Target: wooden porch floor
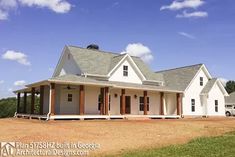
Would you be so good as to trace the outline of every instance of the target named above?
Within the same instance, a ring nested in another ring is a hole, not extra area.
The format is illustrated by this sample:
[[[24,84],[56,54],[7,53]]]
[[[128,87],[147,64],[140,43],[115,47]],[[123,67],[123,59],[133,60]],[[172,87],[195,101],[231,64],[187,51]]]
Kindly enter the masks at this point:
[[[79,120],[104,119],[108,120],[113,119],[177,119],[182,118],[178,115],[51,115],[48,120]],[[20,118],[24,118],[45,120],[48,118],[47,115],[41,115],[23,114],[19,114],[21,113],[17,114],[16,113],[15,117]]]

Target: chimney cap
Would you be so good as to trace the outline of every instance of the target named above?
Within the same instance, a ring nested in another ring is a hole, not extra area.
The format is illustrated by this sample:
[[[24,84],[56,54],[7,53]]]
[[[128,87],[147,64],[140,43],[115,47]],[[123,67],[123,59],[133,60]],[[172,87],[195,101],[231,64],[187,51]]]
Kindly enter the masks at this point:
[[[95,44],[91,44],[87,46],[87,49],[90,49],[99,50],[99,46]]]

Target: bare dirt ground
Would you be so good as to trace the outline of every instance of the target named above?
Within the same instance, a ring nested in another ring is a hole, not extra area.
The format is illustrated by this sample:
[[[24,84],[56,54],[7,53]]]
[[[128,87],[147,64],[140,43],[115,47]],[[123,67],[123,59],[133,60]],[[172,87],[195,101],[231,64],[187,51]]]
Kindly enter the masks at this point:
[[[200,118],[188,119],[142,120],[112,120],[108,121],[106,120],[94,121],[96,120],[88,121],[44,121],[12,118],[10,119],[0,119],[0,141],[11,141],[30,142],[34,141],[39,142],[47,141],[60,142],[75,142],[80,141],[86,143],[94,142],[101,145],[100,149],[90,154],[97,156],[111,154],[118,154],[124,151],[136,149],[146,148],[167,146],[167,145],[184,143],[196,137],[203,136],[216,136],[231,131],[235,131],[235,118]]]

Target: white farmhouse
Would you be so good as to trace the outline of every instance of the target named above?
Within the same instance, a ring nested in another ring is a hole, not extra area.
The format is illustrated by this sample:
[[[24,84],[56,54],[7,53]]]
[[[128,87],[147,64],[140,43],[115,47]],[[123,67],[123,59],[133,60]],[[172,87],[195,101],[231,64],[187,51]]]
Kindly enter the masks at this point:
[[[203,64],[189,66],[168,70],[156,72],[151,71],[145,63],[140,58],[131,56],[127,54],[119,54],[100,51],[96,45],[91,45],[86,48],[82,48],[73,46],[65,46],[52,78],[27,85],[26,88],[15,91],[18,98],[16,117],[33,117],[49,119],[101,119],[124,118],[178,118],[188,116],[225,116],[225,101],[224,96],[228,95],[220,81],[212,77],[206,68]],[[35,94],[40,95],[40,101],[39,110],[35,110]],[[27,104],[27,94],[31,95],[31,103]]]

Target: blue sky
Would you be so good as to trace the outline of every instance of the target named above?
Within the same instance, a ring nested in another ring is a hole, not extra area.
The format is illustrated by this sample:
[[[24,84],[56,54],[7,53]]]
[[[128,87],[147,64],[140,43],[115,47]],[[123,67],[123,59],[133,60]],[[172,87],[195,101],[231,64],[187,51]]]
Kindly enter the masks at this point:
[[[65,45],[73,45],[84,47],[91,43],[97,43],[101,50],[121,53],[131,51],[132,54],[141,55],[147,55],[147,61],[150,67],[155,71],[165,69],[200,63],[204,63],[207,67],[213,76],[230,80],[235,78],[235,74],[233,70],[235,66],[234,58],[235,48],[235,0],[180,0],[176,1],[170,0],[84,0],[55,0],[51,1],[39,0],[0,0],[0,69],[2,72],[0,76],[0,98],[12,95],[12,90],[22,87],[21,84],[42,80],[51,77],[58,60]]]

